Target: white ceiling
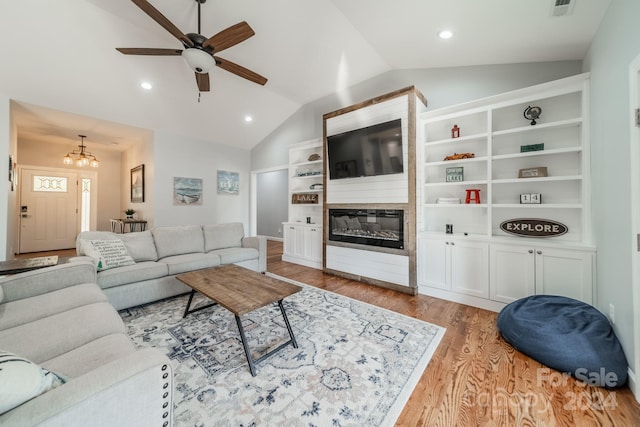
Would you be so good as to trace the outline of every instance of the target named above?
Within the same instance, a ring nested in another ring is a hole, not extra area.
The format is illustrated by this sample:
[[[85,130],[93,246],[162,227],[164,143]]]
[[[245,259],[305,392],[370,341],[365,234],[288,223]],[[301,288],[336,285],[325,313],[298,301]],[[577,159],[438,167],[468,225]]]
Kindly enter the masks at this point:
[[[115,47],[149,47],[182,49],[182,44],[129,0],[31,0],[27,1],[3,1],[0,7],[0,93],[18,102],[13,111],[20,135],[48,141],[72,141],[77,145],[79,132],[88,135],[87,140],[120,150],[148,134],[148,130],[159,130],[250,150],[304,104],[393,69],[445,67],[490,64],[582,59],[611,0],[577,0],[571,16],[551,17],[552,0],[208,0],[202,7],[202,34],[208,37],[245,19],[257,35],[218,54],[270,79],[263,87],[216,68],[211,73],[211,91],[199,97],[194,75],[180,57],[156,57],[121,55]],[[148,0],[184,33],[197,32],[197,4],[195,0]],[[438,40],[436,33],[445,27],[454,30],[454,38],[446,41]],[[154,87],[150,92],[139,88],[141,80],[151,81]],[[252,115],[255,121],[245,124],[244,116]]]

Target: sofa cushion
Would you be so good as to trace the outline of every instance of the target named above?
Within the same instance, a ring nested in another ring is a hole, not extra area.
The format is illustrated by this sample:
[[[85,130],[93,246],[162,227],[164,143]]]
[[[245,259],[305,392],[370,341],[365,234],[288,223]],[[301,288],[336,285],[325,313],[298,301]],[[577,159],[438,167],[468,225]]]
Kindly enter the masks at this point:
[[[135,262],[129,254],[123,241],[117,239],[113,240],[82,240],[79,245],[84,253],[94,259],[98,271],[106,270],[112,268],[134,264]]]
[[[38,320],[0,331],[0,348],[20,355],[38,363],[51,359],[108,334],[125,332],[124,325],[116,310],[107,302],[99,302],[72,309]]]
[[[116,286],[158,278],[168,275],[168,269],[166,264],[152,261],[147,261],[103,271],[98,273],[97,281],[100,288],[105,289]]]
[[[124,243],[127,248],[129,254],[135,262],[150,261],[156,261],[158,257],[153,237],[150,230],[145,231],[128,233],[117,235]]]
[[[40,363],[44,368],[62,374],[68,378],[75,378],[101,366],[125,356],[136,351],[135,345],[126,334],[118,333],[116,334],[110,334],[87,343],[79,347],[64,353],[54,358]]]
[[[43,294],[6,303],[0,305],[0,331],[50,316],[70,309],[97,302],[103,302],[107,301],[107,297],[96,284],[91,283],[72,286]]]
[[[177,255],[164,258],[158,261],[160,263],[165,263],[168,268],[169,274],[173,275],[200,269],[215,267],[221,265],[220,257],[214,254],[195,253],[191,254]]]
[[[235,247],[242,247],[242,239],[244,236],[243,223],[225,223],[227,224],[207,225],[202,227],[205,243],[205,252],[209,252],[216,249]]]
[[[258,259],[259,255],[258,249],[250,248],[242,248],[235,247],[231,248],[218,249],[208,253],[213,254],[220,256],[221,264],[228,264],[245,261],[249,260]]]
[[[194,253],[204,253],[204,240],[201,226],[191,225],[187,226],[178,226],[156,227],[152,230],[158,257],[160,259],[170,256]]]
[[[0,351],[0,414],[4,413],[39,395],[64,383],[64,379],[54,373],[42,368],[29,360],[9,352]]]

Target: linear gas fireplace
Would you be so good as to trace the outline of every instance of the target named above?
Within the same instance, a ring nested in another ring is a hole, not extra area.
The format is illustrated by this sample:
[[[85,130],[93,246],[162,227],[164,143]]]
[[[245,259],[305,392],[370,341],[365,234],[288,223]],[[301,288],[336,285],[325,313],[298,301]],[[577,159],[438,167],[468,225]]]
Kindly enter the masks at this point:
[[[329,241],[344,242],[389,248],[404,249],[404,211],[400,209],[329,209]]]

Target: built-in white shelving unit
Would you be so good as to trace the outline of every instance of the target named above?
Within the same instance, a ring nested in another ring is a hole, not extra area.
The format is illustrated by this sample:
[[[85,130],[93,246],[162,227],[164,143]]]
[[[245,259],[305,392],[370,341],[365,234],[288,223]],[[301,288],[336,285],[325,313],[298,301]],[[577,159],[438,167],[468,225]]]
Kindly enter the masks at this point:
[[[288,261],[316,268],[322,268],[322,238],[323,196],[323,169],[324,161],[322,140],[316,139],[292,145],[289,150],[289,197],[288,222],[283,224],[283,234],[284,246],[282,259]],[[308,202],[295,202],[294,198],[304,199]]]
[[[418,177],[418,282],[421,292],[497,310],[510,301],[535,293],[557,293],[592,302],[594,251],[591,232],[588,128],[588,74],[576,76],[464,104],[421,114],[421,123],[424,141],[417,155],[420,166]],[[499,227],[503,222],[519,218],[543,219],[565,224],[568,230],[564,235],[547,238],[514,237]],[[452,167],[463,167],[463,181],[446,182],[446,169]],[[519,170],[546,167],[547,176],[519,178]],[[528,106],[539,106],[542,110],[534,126],[523,115]],[[466,189],[480,189],[480,203],[465,204]],[[477,267],[465,277],[450,269],[469,268],[459,261],[472,259]],[[541,204],[520,204],[521,194],[541,194]],[[443,160],[457,153],[472,153],[474,157],[456,160]],[[442,204],[439,200],[460,199],[461,204]],[[452,139],[452,129],[455,124],[460,128],[460,136]],[[529,146],[544,144],[544,148],[537,151],[525,151]],[[519,278],[515,277],[518,267],[530,272]],[[453,224],[453,234],[445,234],[446,224]],[[433,262],[433,258],[435,253],[441,253],[442,262]],[[552,263],[544,256],[549,253],[556,255]],[[509,285],[518,291],[509,293]],[[578,278],[569,276],[579,271]],[[439,265],[442,271],[433,273]]]

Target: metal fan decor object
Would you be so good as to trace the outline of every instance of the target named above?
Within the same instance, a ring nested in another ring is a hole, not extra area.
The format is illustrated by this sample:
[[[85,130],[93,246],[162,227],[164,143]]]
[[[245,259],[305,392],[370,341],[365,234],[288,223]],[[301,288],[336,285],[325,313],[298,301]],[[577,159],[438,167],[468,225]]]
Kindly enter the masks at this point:
[[[116,48],[119,52],[129,55],[176,56],[182,56],[190,68],[194,71],[197,85],[200,92],[206,92],[210,90],[209,71],[215,66],[258,84],[264,85],[268,82],[266,78],[246,68],[218,56],[218,53],[244,41],[256,34],[245,20],[228,28],[208,38],[201,34],[201,16],[200,11],[201,5],[207,0],[195,0],[198,4],[198,33],[189,33],[185,34],[180,30],[160,12],[146,0],[131,0],[139,8],[182,43],[184,49],[158,48]]]
[[[541,107],[537,106],[528,106],[524,111],[523,115],[527,120],[531,120],[531,125],[536,125],[536,121],[539,117],[542,111]]]

